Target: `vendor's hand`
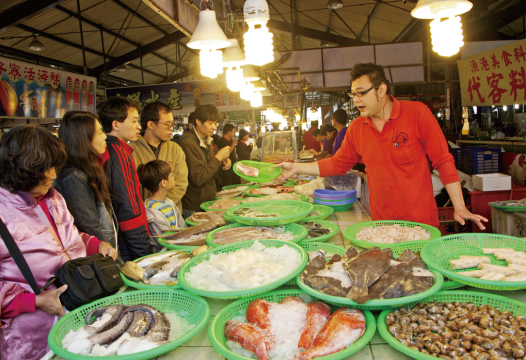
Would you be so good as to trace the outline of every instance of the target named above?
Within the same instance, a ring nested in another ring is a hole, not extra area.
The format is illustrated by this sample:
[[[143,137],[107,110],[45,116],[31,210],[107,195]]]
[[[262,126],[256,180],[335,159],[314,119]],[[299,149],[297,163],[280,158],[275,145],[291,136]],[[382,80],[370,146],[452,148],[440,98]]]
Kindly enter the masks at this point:
[[[482,216],[480,215],[473,214],[464,206],[463,208],[455,209],[454,214],[454,219],[462,225],[466,224],[465,223],[465,220],[470,220],[474,222],[481,230],[485,230],[487,228],[482,224],[482,220],[484,222],[488,222],[488,220]]]
[[[232,142],[231,148],[234,148],[236,145],[238,141],[237,139],[233,139]]]
[[[274,166],[275,167],[281,167],[283,170],[281,174],[278,178],[278,180],[283,181],[287,179],[292,177],[298,173],[296,168],[296,164],[294,163],[287,162],[283,162]]]
[[[35,297],[35,306],[36,308],[45,312],[48,314],[62,317],[65,313],[60,301],[59,296],[67,290],[67,285],[64,285],[59,288],[54,290],[48,290],[41,293]]]
[[[117,260],[118,254],[117,250],[112,247],[112,246],[105,242],[101,242],[99,245],[98,250],[99,253],[105,256],[109,256],[113,258],[113,260]]]
[[[222,161],[223,165],[223,170],[229,170],[232,164],[230,158],[226,158],[226,159]]]
[[[224,147],[218,151],[218,152],[215,156],[218,160],[222,161],[229,157],[231,151],[231,147],[230,146],[226,146]]]

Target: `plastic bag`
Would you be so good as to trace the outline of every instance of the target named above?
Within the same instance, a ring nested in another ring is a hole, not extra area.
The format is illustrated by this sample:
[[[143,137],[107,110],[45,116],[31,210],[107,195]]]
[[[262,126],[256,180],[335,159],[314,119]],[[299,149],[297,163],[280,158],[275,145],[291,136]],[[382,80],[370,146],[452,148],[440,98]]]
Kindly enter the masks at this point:
[[[344,175],[340,176],[332,176],[324,178],[325,186],[327,189],[342,190],[355,190],[357,186],[358,182],[359,174],[357,170],[351,170]]]

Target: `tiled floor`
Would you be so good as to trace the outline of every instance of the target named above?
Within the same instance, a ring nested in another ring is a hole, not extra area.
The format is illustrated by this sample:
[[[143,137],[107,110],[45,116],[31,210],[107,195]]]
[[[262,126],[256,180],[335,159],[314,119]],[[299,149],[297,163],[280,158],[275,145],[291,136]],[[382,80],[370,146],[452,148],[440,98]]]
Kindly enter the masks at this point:
[[[214,350],[209,341],[207,335],[208,327],[205,327],[198,335],[186,343],[180,346],[173,351],[157,358],[157,360],[181,359],[202,360],[207,360],[226,359]],[[347,360],[405,360],[411,358],[396,350],[386,343],[381,337],[377,331],[373,338],[368,345],[356,353],[344,359]],[[343,238],[341,233],[346,227],[361,222],[372,220],[358,201],[351,210],[343,212],[338,212],[326,219],[335,222],[340,226],[340,233],[332,237],[326,242],[347,248],[352,244]],[[205,298],[210,305],[212,318],[224,307],[232,302],[232,300],[220,300]],[[526,302],[526,291],[520,290],[518,291],[500,292],[492,291],[490,293],[506,296],[521,301]],[[465,287],[458,290],[479,291],[485,291],[483,290],[470,287]],[[62,360],[62,358],[49,354],[45,359]],[[291,286],[285,286],[281,288],[296,288]],[[380,312],[375,312],[376,318]]]

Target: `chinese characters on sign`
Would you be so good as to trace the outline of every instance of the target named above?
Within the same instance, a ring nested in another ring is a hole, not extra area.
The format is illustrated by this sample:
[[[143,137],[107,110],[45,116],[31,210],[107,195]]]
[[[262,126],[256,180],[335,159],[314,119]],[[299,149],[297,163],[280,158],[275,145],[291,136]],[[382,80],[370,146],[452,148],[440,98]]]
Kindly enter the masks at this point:
[[[508,105],[519,103],[526,103],[526,40],[521,40],[513,43],[466,58],[458,61],[460,77],[462,98],[462,106],[475,106]]]

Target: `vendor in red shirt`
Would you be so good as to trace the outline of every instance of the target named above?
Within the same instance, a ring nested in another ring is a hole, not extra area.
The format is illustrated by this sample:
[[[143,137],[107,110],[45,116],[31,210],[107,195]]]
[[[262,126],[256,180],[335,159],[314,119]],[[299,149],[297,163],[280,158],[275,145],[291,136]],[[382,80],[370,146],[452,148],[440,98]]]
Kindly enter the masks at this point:
[[[284,168],[281,178],[289,178],[298,173],[324,176],[343,175],[362,159],[367,167],[367,178],[369,186],[371,215],[373,220],[402,220],[423,223],[438,227],[439,223],[437,207],[434,199],[428,158],[439,172],[442,182],[451,198],[455,210],[454,219],[463,225],[467,219],[473,221],[482,229],[486,229],[481,221],[488,222],[485,218],[479,215],[475,215],[466,209],[453,157],[449,154],[446,140],[436,120],[428,108],[421,102],[400,101],[389,95],[389,86],[382,67],[370,64],[356,64],[351,71],[352,96],[361,114],[349,127],[340,150],[331,158],[322,160],[317,163],[284,163],[277,165]]]
[[[321,148],[320,143],[316,141],[316,140],[313,135],[313,131],[318,128],[318,122],[317,120],[313,120],[312,122],[311,120],[311,125],[310,129],[305,132],[302,137],[303,143],[305,149],[308,150],[312,149],[318,152],[320,152]]]

